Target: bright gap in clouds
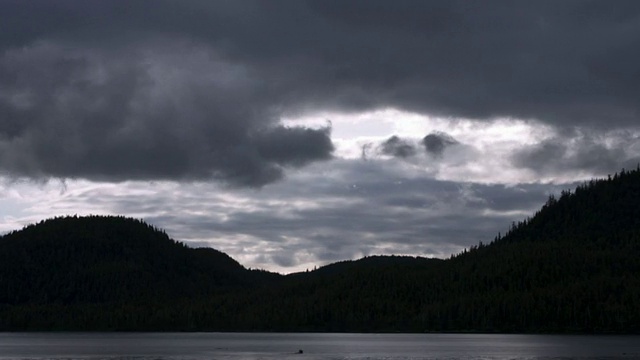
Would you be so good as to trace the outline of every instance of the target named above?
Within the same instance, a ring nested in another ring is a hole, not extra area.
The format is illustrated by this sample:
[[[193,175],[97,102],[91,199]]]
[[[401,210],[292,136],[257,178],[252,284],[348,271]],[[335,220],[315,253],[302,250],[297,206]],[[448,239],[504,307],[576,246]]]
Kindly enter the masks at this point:
[[[0,181],[0,232],[6,232],[46,218],[65,215],[111,214],[141,218],[167,231],[170,236],[193,246],[209,246],[227,253],[245,266],[287,273],[308,269],[341,260],[354,259],[369,255],[388,254],[446,257],[480,241],[488,242],[499,232],[504,232],[512,221],[519,221],[536,211],[550,194],[574,187],[577,182],[617,169],[618,161],[601,168],[602,159],[633,160],[640,152],[638,146],[639,132],[634,130],[614,131],[593,136],[584,131],[576,131],[563,138],[556,129],[533,120],[501,119],[483,121],[431,117],[389,109],[358,114],[325,113],[294,119],[282,119],[283,125],[321,127],[332,121],[332,140],[337,145],[333,160],[313,163],[299,168],[286,168],[285,179],[259,188],[229,188],[212,181],[157,181],[94,182],[82,179],[42,182]],[[398,143],[416,150],[401,154],[385,151],[384,145],[392,135],[398,137]],[[428,134],[434,134],[431,152],[422,141]],[[367,155],[362,158],[363,145]]]
[[[558,184],[582,181],[611,174],[625,168],[635,168],[640,162],[640,126],[606,130],[576,127],[562,128],[551,126],[539,121],[508,118],[499,118],[483,120],[435,117],[388,108],[359,114],[320,113],[294,118],[283,118],[284,125],[316,127],[325,126],[329,120],[332,125],[332,139],[336,145],[335,156],[345,159],[365,159],[388,160],[393,157],[381,149],[393,135],[403,144],[413,146],[416,154],[398,159],[417,176],[428,176],[437,180],[489,184],[506,184],[539,183]],[[430,134],[447,142],[440,153],[425,151],[424,137]]]
[[[418,173],[430,173],[436,179],[449,181],[504,184],[542,182],[563,182],[576,180],[572,177],[561,176],[541,178],[529,169],[514,167],[511,158],[513,154],[525,148],[542,142],[555,136],[555,129],[538,121],[502,118],[490,120],[477,120],[458,118],[443,118],[407,112],[390,108],[358,114],[322,113],[296,118],[285,118],[281,121],[288,126],[305,126],[313,128],[325,126],[330,120],[332,127],[332,139],[336,145],[335,156],[346,159],[373,158],[384,159],[389,157],[377,152],[379,145],[392,136],[396,136],[407,141],[416,148],[416,157],[403,159]],[[424,150],[422,139],[429,134],[447,134],[457,142],[455,146],[449,146],[438,156],[429,156]]]

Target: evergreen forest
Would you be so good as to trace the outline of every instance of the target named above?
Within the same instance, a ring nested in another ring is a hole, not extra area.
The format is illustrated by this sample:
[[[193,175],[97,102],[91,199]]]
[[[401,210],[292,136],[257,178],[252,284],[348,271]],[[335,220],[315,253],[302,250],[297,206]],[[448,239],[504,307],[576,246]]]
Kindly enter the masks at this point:
[[[377,332],[494,332],[539,333],[640,333],[640,170],[623,171],[606,179],[593,180],[549,198],[545,205],[529,218],[513,224],[506,232],[447,259],[395,256],[374,256],[331,264],[312,271],[287,275],[247,269],[224,253],[208,248],[194,249],[172,239],[162,230],[135,219],[108,216],[62,217],[43,221],[0,236],[0,331],[260,331]]]

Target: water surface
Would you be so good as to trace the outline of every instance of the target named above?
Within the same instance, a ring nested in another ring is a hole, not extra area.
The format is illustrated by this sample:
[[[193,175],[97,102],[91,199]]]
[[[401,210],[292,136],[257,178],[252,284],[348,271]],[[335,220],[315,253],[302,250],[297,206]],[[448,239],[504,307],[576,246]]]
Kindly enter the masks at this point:
[[[270,360],[274,359],[293,360],[411,360],[441,359],[454,360],[497,359],[531,359],[640,359],[640,336],[581,336],[535,335],[429,334],[314,334],[258,333],[0,333],[0,360],[192,360]]]

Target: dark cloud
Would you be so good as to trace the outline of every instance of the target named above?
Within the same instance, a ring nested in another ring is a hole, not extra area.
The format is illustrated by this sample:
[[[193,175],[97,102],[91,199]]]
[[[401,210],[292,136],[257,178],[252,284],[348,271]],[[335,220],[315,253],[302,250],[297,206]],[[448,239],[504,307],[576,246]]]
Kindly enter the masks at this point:
[[[282,178],[284,168],[331,157],[327,130],[279,128],[279,117],[319,110],[355,111],[392,107],[444,116],[484,119],[497,117],[532,118],[554,125],[617,128],[638,124],[640,64],[640,1],[623,1],[495,1],[490,4],[468,1],[408,1],[365,0],[253,1],[83,0],[35,1],[10,0],[0,2],[0,171],[21,176],[84,177],[94,179],[148,179],[219,178],[234,184],[261,185]],[[435,154],[448,143],[433,136],[425,148]]]
[[[424,146],[427,152],[433,155],[440,156],[444,151],[448,147],[459,143],[454,138],[447,134],[442,132],[435,132],[430,134],[429,134],[422,139],[422,143]]]
[[[318,130],[300,127],[277,127],[258,132],[252,138],[256,145],[258,151],[264,159],[271,161],[298,166],[304,165],[311,161],[324,159],[328,159],[330,153],[334,150],[333,145],[330,139],[330,127]]]
[[[565,1],[560,4],[554,1],[498,1],[488,5],[464,1],[399,1],[391,5],[384,1],[311,1],[295,3],[279,2],[261,10],[254,25],[238,36],[228,35],[236,41],[232,50],[237,58],[261,67],[266,65],[269,73],[289,80],[281,90],[289,93],[290,106],[334,107],[357,109],[391,106],[449,116],[488,118],[499,116],[537,119],[556,124],[623,125],[637,122],[639,89],[634,86],[640,75],[632,64],[640,60],[640,51],[634,44],[640,40],[637,18],[640,13],[640,5],[633,1],[616,2],[616,6],[609,6],[604,2]],[[300,86],[293,91],[287,86]],[[278,62],[286,63],[284,70]]]
[[[402,139],[394,135],[385,141],[379,146],[379,150],[382,154],[401,158],[405,158],[413,156],[416,154],[416,149],[414,145],[407,140]]]
[[[253,83],[243,68],[226,62],[215,54],[184,43],[176,43],[168,50],[126,49],[116,55],[99,51],[69,50],[48,43],[42,43],[22,49],[7,51],[0,60],[0,79],[5,86],[0,95],[0,169],[6,174],[36,178],[42,177],[83,178],[116,181],[131,179],[219,179],[234,185],[258,186],[281,179],[284,168],[330,158],[333,148],[330,138],[330,128],[316,129],[280,126],[262,101],[251,92],[260,91],[260,86]],[[176,49],[183,51],[184,58],[167,53]]]

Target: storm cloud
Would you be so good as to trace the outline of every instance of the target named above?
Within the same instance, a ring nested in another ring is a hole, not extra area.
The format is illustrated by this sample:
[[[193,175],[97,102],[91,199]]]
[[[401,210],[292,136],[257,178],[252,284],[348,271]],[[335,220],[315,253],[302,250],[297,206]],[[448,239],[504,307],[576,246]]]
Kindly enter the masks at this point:
[[[178,41],[169,48],[125,48],[115,54],[83,49],[68,49],[56,44],[38,43],[28,47],[6,51],[0,61],[0,77],[4,86],[0,93],[0,167],[11,176],[77,178],[117,181],[129,180],[184,179],[218,179],[233,185],[259,186],[281,179],[285,168],[302,166],[310,162],[329,159],[333,150],[329,127],[314,129],[299,127],[285,127],[279,124],[266,103],[254,92],[264,91],[243,67],[225,62],[216,53]]]
[[[84,177],[96,180],[215,178],[241,185],[262,185],[281,178],[286,168],[332,157],[328,129],[282,129],[279,119],[321,110],[360,111],[390,107],[434,115],[486,119],[501,117],[533,119],[560,127],[616,128],[637,124],[640,110],[640,73],[636,64],[640,62],[640,4],[636,1],[618,1],[614,4],[597,1],[498,1],[488,4],[466,1],[277,1],[206,2],[202,1],[82,1],[30,2],[10,0],[0,3],[0,149],[0,168],[4,174],[35,177]],[[425,145],[432,154],[441,151],[437,138]],[[394,156],[410,155],[400,148],[388,148]],[[265,143],[278,142],[277,149]]]

